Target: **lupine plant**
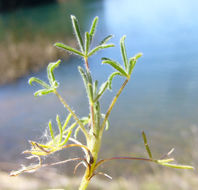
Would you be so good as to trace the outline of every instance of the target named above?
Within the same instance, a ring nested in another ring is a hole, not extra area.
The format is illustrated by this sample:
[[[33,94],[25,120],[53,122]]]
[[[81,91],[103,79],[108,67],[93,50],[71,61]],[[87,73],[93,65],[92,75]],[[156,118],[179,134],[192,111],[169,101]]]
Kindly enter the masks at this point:
[[[107,64],[113,68],[114,72],[109,76],[105,82],[99,85],[98,81],[93,79],[89,66],[89,58],[97,52],[106,48],[114,47],[114,44],[109,44],[108,41],[112,38],[112,34],[106,37],[95,47],[91,49],[91,44],[95,34],[98,21],[98,17],[95,17],[93,21],[89,32],[85,32],[84,41],[81,34],[78,22],[75,16],[71,15],[71,19],[74,33],[79,46],[79,50],[66,45],[62,43],[55,43],[55,46],[65,51],[83,58],[84,64],[84,68],[80,66],[78,68],[80,74],[82,78],[88,99],[89,105],[89,115],[86,117],[80,117],[69,105],[66,100],[64,100],[57,90],[59,84],[56,80],[54,74],[54,69],[58,68],[61,61],[59,60],[48,65],[47,70],[48,83],[45,82],[37,78],[33,77],[29,79],[29,84],[38,83],[42,88],[34,93],[34,96],[41,96],[49,94],[55,94],[67,111],[68,115],[63,123],[58,114],[56,117],[57,126],[59,130],[58,134],[54,132],[54,128],[51,121],[49,121],[49,129],[50,139],[45,143],[30,141],[31,149],[22,152],[29,155],[28,159],[37,158],[38,160],[38,164],[27,166],[23,166],[20,170],[11,172],[10,176],[16,176],[23,172],[32,172],[43,167],[66,163],[70,161],[79,161],[74,169],[74,174],[81,163],[85,166],[85,172],[78,190],[86,190],[91,179],[96,175],[103,175],[109,178],[112,178],[110,176],[99,171],[99,166],[105,162],[109,161],[122,159],[146,161],[165,166],[181,169],[193,169],[193,166],[184,165],[180,165],[173,163],[174,159],[170,156],[174,149],[172,149],[166,154],[159,159],[154,158],[147,142],[147,137],[143,131],[142,135],[145,147],[149,157],[122,157],[118,156],[99,160],[98,156],[101,144],[103,134],[109,127],[109,117],[112,110],[120,95],[130,79],[137,61],[142,56],[141,52],[132,57],[128,58],[126,51],[125,42],[126,35],[120,39],[120,46],[123,65],[109,58],[102,58],[102,64]],[[84,156],[69,159],[54,163],[43,163],[44,159],[43,158],[56,152],[70,147],[79,147],[83,152]],[[101,109],[100,100],[105,92],[112,89],[112,82],[115,76],[123,77],[124,81],[120,88],[112,100],[106,112],[102,114]],[[81,131],[87,141],[83,144],[78,140],[78,131]]]

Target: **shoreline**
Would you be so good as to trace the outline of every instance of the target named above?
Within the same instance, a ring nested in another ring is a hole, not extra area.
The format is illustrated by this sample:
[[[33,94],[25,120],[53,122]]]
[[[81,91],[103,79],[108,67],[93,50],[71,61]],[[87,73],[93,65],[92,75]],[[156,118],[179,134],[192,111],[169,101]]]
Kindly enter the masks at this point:
[[[0,55],[1,59],[0,64],[0,85],[5,85],[9,83],[11,83],[22,77],[26,76],[31,73],[33,72],[37,72],[43,68],[50,62],[56,61],[58,59],[62,59],[66,60],[69,59],[70,55],[66,53],[65,54],[53,46],[53,42],[51,40],[42,38],[37,38],[33,41],[24,40],[19,42],[15,42],[11,40],[1,43],[0,48]],[[74,46],[74,44],[73,40],[69,39],[63,41],[67,41],[68,45]]]

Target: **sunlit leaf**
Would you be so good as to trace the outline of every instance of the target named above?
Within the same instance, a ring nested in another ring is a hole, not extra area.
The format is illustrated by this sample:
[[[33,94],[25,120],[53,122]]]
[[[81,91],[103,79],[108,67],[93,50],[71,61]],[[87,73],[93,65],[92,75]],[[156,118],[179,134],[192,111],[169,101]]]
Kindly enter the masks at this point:
[[[48,126],[49,126],[49,130],[51,135],[51,137],[55,145],[55,139],[53,130],[51,121],[49,121]]]
[[[99,45],[103,45],[107,43],[113,36],[114,35],[109,35],[103,39],[100,43]]]
[[[63,131],[61,123],[59,116],[59,115],[56,116],[57,126],[58,124],[60,138],[59,139],[59,143],[62,141]]]
[[[98,101],[105,91],[107,89],[108,85],[108,81],[107,81],[102,84],[96,97],[94,100],[94,102]]]
[[[62,129],[64,130],[67,126],[72,116],[72,114],[70,112],[66,119],[63,125]]]
[[[82,38],[79,27],[78,22],[75,16],[73,15],[71,15],[72,24],[73,28],[75,34],[80,48],[83,53],[84,51],[84,46]]]
[[[73,48],[62,43],[56,43],[54,44],[57,48],[58,47],[65,50],[69,52],[80,56],[84,56],[84,54],[77,50]]]
[[[61,144],[60,146],[61,146],[65,145],[68,141],[72,133],[72,130],[69,130],[67,134],[67,135],[64,140]]]
[[[31,86],[33,82],[35,82],[39,84],[45,88],[50,88],[50,86],[48,84],[41,80],[35,77],[31,77],[28,81],[28,82]]]
[[[180,165],[176,164],[164,163],[158,163],[161,165],[173,168],[180,169],[194,169],[194,167],[187,165]]]
[[[107,45],[103,44],[105,45],[100,45],[91,50],[88,54],[89,57],[96,53],[98,51],[106,48],[113,47],[114,47],[114,44],[105,44]]]
[[[36,91],[34,94],[34,96],[39,96],[46,95],[50,93],[53,93],[54,91],[54,89],[43,89]]]
[[[145,147],[150,159],[152,159],[152,155],[148,144],[146,135],[145,134],[143,130],[142,135],[144,142]]]
[[[108,87],[111,91],[112,87],[112,81],[113,79],[116,75],[123,76],[119,73],[121,72],[115,72],[111,74],[108,79]]]
[[[128,62],[126,50],[125,43],[124,43],[126,36],[123,36],[120,41],[121,52],[123,60],[125,67],[126,71],[128,67]]]
[[[108,64],[112,66],[112,67],[118,71],[119,71],[122,76],[128,77],[127,73],[125,71],[120,64],[115,61],[112,60],[107,58],[102,58],[102,63],[104,64]]]
[[[95,34],[97,25],[99,18],[96,16],[93,21],[91,26],[89,34],[90,34],[90,41],[92,41],[93,37]]]
[[[90,44],[90,36],[88,32],[86,32],[85,35],[85,55],[87,55],[89,50]]]
[[[59,59],[57,62],[53,62],[48,65],[47,70],[48,79],[51,86],[56,88],[57,86],[58,88],[58,84],[55,80],[54,73],[53,74],[54,69],[58,67],[61,61]]]

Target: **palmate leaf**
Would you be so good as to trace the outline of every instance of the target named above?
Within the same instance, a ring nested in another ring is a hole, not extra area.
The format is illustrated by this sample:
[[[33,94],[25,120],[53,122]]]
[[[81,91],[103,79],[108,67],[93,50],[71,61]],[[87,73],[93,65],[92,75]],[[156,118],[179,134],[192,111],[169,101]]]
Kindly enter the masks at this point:
[[[53,62],[48,64],[47,69],[47,74],[49,82],[50,85],[49,85],[43,81],[37,78],[33,77],[30,78],[28,82],[31,86],[33,82],[35,82],[39,84],[43,87],[45,88],[43,89],[41,89],[35,92],[34,95],[34,96],[38,96],[47,95],[47,94],[55,92],[56,88],[58,87],[58,83],[55,79],[53,71],[54,71],[54,69],[58,67],[61,61],[59,60],[55,62]]]
[[[131,58],[130,57],[128,69],[128,73],[130,76],[136,64],[138,58],[139,59],[142,55],[142,53],[138,53],[138,54]]]
[[[74,15],[71,15],[72,24],[74,32],[80,48],[83,53],[84,51],[84,46],[82,38],[80,31],[80,30],[77,19],[76,18]]]

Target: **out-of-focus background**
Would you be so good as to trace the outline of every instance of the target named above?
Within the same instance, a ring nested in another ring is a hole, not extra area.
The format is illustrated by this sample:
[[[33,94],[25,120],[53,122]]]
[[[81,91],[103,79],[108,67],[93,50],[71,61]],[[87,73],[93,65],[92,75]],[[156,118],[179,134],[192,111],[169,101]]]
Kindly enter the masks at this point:
[[[27,82],[29,77],[36,76],[46,80],[46,65],[51,61],[55,61],[60,57],[63,61],[60,66],[55,72],[56,76],[61,83],[59,89],[62,94],[79,115],[84,116],[88,113],[86,96],[77,68],[83,60],[72,56],[53,47],[54,42],[62,42],[76,46],[71,26],[70,15],[74,14],[79,20],[82,31],[88,30],[92,20],[96,15],[100,18],[94,44],[98,43],[103,37],[109,34],[115,35],[112,41],[117,47],[102,51],[90,59],[90,68],[95,77],[101,81],[105,81],[112,69],[107,66],[102,66],[100,60],[101,56],[110,57],[121,62],[119,46],[119,40],[123,34],[127,34],[126,43],[128,54],[130,56],[142,51],[144,55],[137,64],[131,80],[115,107],[110,118],[110,128],[105,134],[99,158],[105,158],[113,156],[146,156],[140,132],[144,130],[147,134],[153,154],[158,158],[174,147],[175,151],[173,155],[179,163],[197,165],[198,161],[197,147],[198,143],[198,95],[198,16],[197,12],[198,4],[197,0],[164,0],[160,1],[150,0],[50,0],[33,0],[29,1],[15,0],[0,0],[0,6],[0,140],[0,189],[20,189],[20,190],[57,188],[76,189],[83,170],[77,172],[76,177],[72,176],[74,164],[70,164],[46,169],[42,169],[34,174],[25,174],[12,179],[8,175],[11,170],[19,168],[21,163],[27,163],[21,152],[29,147],[28,140],[44,141],[47,137],[47,124],[50,119],[55,123],[56,114],[60,115],[63,121],[65,115],[65,111],[53,95],[37,98],[33,97],[33,92],[39,88],[30,87]],[[113,182],[98,176],[93,180],[90,189],[135,190],[192,190],[198,188],[198,183],[196,171],[185,171],[160,167],[146,163],[129,161],[111,161],[100,169],[113,177]],[[118,78],[113,81],[113,91],[105,94],[102,107],[104,113],[116,91],[122,83],[122,79]],[[80,153],[76,152],[65,151],[57,154],[52,159],[57,161]]]

